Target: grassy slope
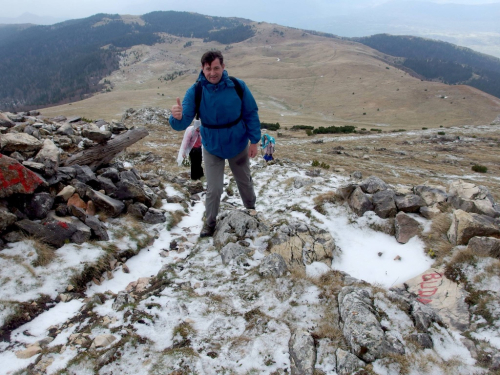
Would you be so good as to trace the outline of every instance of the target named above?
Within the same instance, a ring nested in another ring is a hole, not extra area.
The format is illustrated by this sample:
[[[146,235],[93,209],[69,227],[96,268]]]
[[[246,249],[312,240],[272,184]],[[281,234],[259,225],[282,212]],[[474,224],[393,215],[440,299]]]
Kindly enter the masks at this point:
[[[297,30],[264,23],[255,25],[258,31],[256,36],[247,41],[233,45],[228,51],[224,51],[227,69],[230,74],[246,80],[259,104],[261,121],[278,122],[284,126],[303,124],[318,126],[347,125],[369,128],[385,125],[383,129],[418,129],[425,127],[489,124],[500,112],[500,100],[467,86],[450,86],[433,82],[423,82],[387,64],[383,54],[357,43],[309,35]],[[200,54],[211,48],[219,48],[223,50],[225,46],[217,43],[204,43],[196,39],[171,37],[167,43],[150,47],[138,46],[132,48],[140,56],[122,60],[129,65],[107,77],[114,85],[113,92],[100,94],[81,102],[44,109],[42,113],[49,116],[61,114],[70,115],[82,115],[89,118],[119,119],[126,109],[150,106],[170,108],[177,96],[182,97],[185,91],[197,78]],[[176,71],[191,69],[193,74],[185,75],[167,83],[158,81],[160,76]],[[284,37],[272,32],[275,28],[284,32]],[[182,48],[189,39],[194,42],[191,47]]]

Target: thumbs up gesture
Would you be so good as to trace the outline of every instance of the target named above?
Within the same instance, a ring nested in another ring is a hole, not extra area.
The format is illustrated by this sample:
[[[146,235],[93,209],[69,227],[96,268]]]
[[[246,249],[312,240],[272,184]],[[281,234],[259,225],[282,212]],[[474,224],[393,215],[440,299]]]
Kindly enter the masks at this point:
[[[171,112],[173,117],[178,120],[182,120],[183,115],[182,114],[183,108],[179,97],[177,97],[177,99],[176,104],[172,106],[172,108]]]

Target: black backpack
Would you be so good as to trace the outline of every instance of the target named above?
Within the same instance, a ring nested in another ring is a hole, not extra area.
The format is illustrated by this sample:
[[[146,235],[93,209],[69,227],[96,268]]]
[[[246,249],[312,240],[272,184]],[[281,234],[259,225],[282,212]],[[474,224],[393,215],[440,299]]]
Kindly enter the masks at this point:
[[[200,81],[197,81],[195,87],[195,117],[198,121],[199,117],[199,113],[203,90]],[[201,124],[208,128],[212,128],[216,129],[227,128],[235,125],[240,122],[242,116],[240,112],[238,119],[230,123],[221,125],[217,125]],[[229,76],[229,79],[234,83],[236,91],[241,101],[243,101],[243,96],[244,90],[239,81],[235,77]]]

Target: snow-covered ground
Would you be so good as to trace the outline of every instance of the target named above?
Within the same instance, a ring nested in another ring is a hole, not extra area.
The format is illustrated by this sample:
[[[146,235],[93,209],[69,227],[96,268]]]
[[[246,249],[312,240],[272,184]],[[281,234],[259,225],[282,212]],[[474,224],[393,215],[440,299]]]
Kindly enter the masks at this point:
[[[97,317],[77,320],[72,324],[64,324],[77,315],[84,304],[82,299],[60,303],[12,332],[10,343],[0,342],[0,374],[12,374],[34,363],[37,357],[18,359],[14,353],[47,337],[49,328],[54,325],[61,331],[48,346],[49,351],[44,357],[46,374],[54,374],[63,369],[72,374],[94,374],[93,362],[86,359],[75,360],[83,350],[79,345],[69,345],[70,337],[76,332],[86,331],[91,339],[103,334],[112,334],[124,343],[120,349],[121,359],[109,362],[100,368],[99,374],[165,374],[183,366],[198,374],[270,374],[290,368],[288,343],[290,336],[288,321],[311,330],[317,329],[327,313],[325,303],[320,297],[320,289],[307,279],[262,279],[255,271],[264,255],[262,243],[257,240],[249,245],[256,250],[248,264],[224,266],[211,238],[199,240],[204,208],[203,199],[189,208],[189,212],[178,225],[168,231],[164,224],[151,225],[151,231],[157,231],[156,241],[127,261],[129,274],[118,269],[100,285],[90,283],[86,293],[88,298],[100,293],[118,293],[140,278],[155,276],[165,265],[171,265],[169,282],[160,293],[143,299],[132,312],[130,307],[117,311],[112,308],[113,298],[94,308],[93,312]],[[347,179],[326,171],[319,177],[307,177],[305,166],[264,165],[259,161],[253,163],[253,177],[258,198],[256,209],[270,224],[292,217],[328,231],[341,249],[341,255],[333,261],[332,268],[346,272],[356,278],[387,288],[416,276],[429,268],[433,262],[424,252],[423,244],[417,237],[403,245],[390,236],[370,229],[370,223],[381,219],[368,213],[359,219],[343,206],[327,204],[325,215],[313,210],[315,197],[334,190]],[[29,241],[10,244],[0,259],[0,301],[27,301],[43,294],[53,297],[64,291],[72,275],[82,269],[83,265],[99,258],[103,249],[89,245],[66,245],[57,250],[57,258],[46,267],[30,267],[36,253],[30,249]],[[462,362],[459,373],[471,373],[476,370],[473,359],[458,338],[436,327],[434,356],[436,362],[458,358]],[[323,263],[313,263],[306,268],[306,275],[313,277],[326,273],[330,268]],[[386,301],[379,306],[404,329],[406,323]],[[186,238],[183,252],[169,250],[171,240]],[[222,196],[226,203],[241,207],[236,187],[234,196]],[[373,369],[379,374],[392,374],[389,367],[378,361]],[[196,350],[183,352],[182,359],[174,348],[183,347],[184,340],[190,340],[190,347]],[[181,209],[179,204],[165,204],[163,208],[172,212]],[[25,257],[23,265],[13,264],[9,257]],[[118,247],[133,246],[125,240],[114,239]],[[7,303],[1,312],[5,317],[10,311]],[[167,186],[168,195],[175,194],[175,188]],[[234,185],[226,175],[226,183]],[[293,184],[300,179],[304,184]]]

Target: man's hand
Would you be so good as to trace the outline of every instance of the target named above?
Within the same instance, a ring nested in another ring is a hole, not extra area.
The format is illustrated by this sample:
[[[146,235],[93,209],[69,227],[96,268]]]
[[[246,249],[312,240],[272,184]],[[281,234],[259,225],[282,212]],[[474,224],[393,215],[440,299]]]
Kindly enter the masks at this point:
[[[257,154],[257,144],[250,144],[248,154],[250,158],[254,158]]]
[[[177,104],[173,105],[171,112],[173,117],[178,120],[182,120],[183,115],[182,114],[183,108],[179,97],[177,97]]]

